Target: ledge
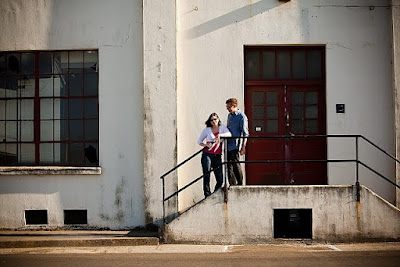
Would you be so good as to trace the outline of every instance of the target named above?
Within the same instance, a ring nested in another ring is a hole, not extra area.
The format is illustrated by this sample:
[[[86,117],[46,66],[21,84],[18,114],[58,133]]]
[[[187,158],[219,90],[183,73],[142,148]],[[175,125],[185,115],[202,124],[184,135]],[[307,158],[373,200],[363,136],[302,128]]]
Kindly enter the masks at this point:
[[[75,167],[53,166],[33,166],[27,167],[12,166],[8,167],[0,167],[0,175],[100,175],[102,171],[101,167]]]

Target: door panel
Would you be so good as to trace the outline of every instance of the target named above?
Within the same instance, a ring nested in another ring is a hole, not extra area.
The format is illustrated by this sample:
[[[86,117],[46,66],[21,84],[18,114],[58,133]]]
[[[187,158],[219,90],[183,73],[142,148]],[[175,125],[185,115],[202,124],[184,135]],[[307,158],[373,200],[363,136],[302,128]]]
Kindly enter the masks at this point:
[[[246,110],[249,120],[249,130],[251,136],[267,137],[289,135],[325,135],[325,97],[321,86],[246,86]],[[288,138],[248,139],[246,160],[326,160],[326,142],[325,138],[318,137],[316,138]],[[326,162],[291,163],[262,163],[246,164],[247,185],[296,184],[326,184]]]

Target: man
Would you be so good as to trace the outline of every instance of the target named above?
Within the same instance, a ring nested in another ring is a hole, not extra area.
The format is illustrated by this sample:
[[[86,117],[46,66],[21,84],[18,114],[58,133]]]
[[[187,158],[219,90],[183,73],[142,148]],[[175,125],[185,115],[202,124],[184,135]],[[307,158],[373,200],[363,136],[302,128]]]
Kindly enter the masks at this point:
[[[246,148],[247,138],[237,138],[235,139],[229,139],[227,147],[227,158],[229,163],[228,166],[228,176],[230,185],[243,185],[243,176],[241,168],[239,161],[239,154],[243,156],[246,152]],[[227,126],[233,137],[249,137],[248,122],[247,116],[238,108],[238,102],[236,98],[229,98],[226,102],[226,107],[229,112],[227,122]]]

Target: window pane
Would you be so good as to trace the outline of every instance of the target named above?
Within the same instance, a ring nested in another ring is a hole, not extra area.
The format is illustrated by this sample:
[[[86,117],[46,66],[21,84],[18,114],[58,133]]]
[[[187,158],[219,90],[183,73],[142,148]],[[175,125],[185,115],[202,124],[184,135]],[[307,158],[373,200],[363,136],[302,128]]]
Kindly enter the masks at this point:
[[[303,79],[306,77],[306,58],[305,51],[294,51],[293,54],[293,78],[300,79],[300,78]]]
[[[291,96],[292,105],[303,105],[304,103],[304,93],[302,92],[293,92],[292,91]]]
[[[98,120],[86,120],[85,123],[85,139],[88,140],[98,140]]]
[[[292,132],[295,133],[303,133],[304,129],[304,124],[303,120],[292,120]]]
[[[67,120],[55,120],[53,121],[54,125],[54,141],[66,141],[68,138],[68,125]]]
[[[98,94],[98,78],[97,74],[93,74],[89,75],[89,74],[85,76],[85,89],[84,87],[85,92],[85,96],[97,96]]]
[[[84,151],[85,151],[85,163],[89,163],[95,165],[99,164],[98,163],[98,145],[95,143],[89,143],[91,144],[86,144]]]
[[[54,149],[54,161],[56,165],[68,165],[68,145],[65,143],[55,143],[53,147]]]
[[[35,93],[35,78],[33,75],[29,76],[28,75],[23,78],[24,79],[19,80],[19,93],[21,97],[34,97]]]
[[[23,164],[31,165],[35,163],[35,145],[33,144],[20,144],[19,149],[19,161],[22,165]]]
[[[53,96],[53,77],[51,76],[40,76],[39,83],[39,96],[43,97],[44,96]]]
[[[70,119],[78,119],[83,118],[83,99],[70,99],[69,102],[69,109]]]
[[[85,118],[97,118],[98,116],[98,108],[97,99],[85,99]]]
[[[51,143],[46,143],[44,144],[40,144],[40,163],[43,164],[53,164],[54,153],[53,148],[53,144]]]
[[[7,73],[10,74],[19,74],[20,72],[20,55],[18,54],[8,54],[7,57]]]
[[[252,102],[253,106],[255,104],[263,104],[264,102],[264,92],[253,92],[252,95]]]
[[[54,55],[54,73],[60,74],[62,73],[66,73],[68,68],[68,52],[55,52]]]
[[[6,140],[6,122],[4,121],[0,121],[0,143],[5,142]]]
[[[69,95],[72,96],[81,96],[83,91],[83,75],[81,74],[72,74],[68,76],[69,78]]]
[[[264,117],[264,106],[252,106],[252,117],[256,119],[263,119]]]
[[[7,73],[6,72],[6,66],[7,68],[6,61],[6,53],[0,52],[0,75],[3,74]]]
[[[318,107],[316,106],[306,106],[306,118],[318,118]]]
[[[246,55],[246,70],[247,78],[252,79],[261,77],[260,76],[260,72],[259,74],[260,68],[260,62],[259,52],[257,51],[248,51]]]
[[[49,120],[45,120],[47,121],[41,121],[40,124],[40,141],[53,141],[53,121]]]
[[[34,54],[32,53],[22,53],[21,59],[22,61],[22,73],[25,74],[33,74],[34,72],[34,65],[35,61],[34,58]]]
[[[52,73],[53,63],[53,52],[40,52],[39,57],[39,58],[40,70],[39,68],[40,73]]]
[[[69,121],[69,128],[70,136],[70,140],[82,140],[84,139],[83,132],[83,121],[81,120],[73,120]]]
[[[25,120],[33,120],[34,118],[34,100],[32,99],[24,99],[20,101],[20,119]]]
[[[307,55],[308,76],[309,79],[314,79],[321,78],[321,65],[322,67],[321,60],[321,52],[319,51],[309,51]]]
[[[21,133],[20,138],[22,142],[33,142],[34,140],[34,122],[32,121],[20,121],[20,131]]]
[[[5,157],[5,161],[7,165],[16,165],[18,164],[17,149],[17,145],[15,144],[6,144],[5,146],[6,150]]]
[[[68,99],[56,99],[58,98],[54,99],[54,119],[67,119],[68,117]]]
[[[6,141],[9,142],[16,142],[17,140],[18,133],[17,128],[17,122],[15,121],[6,121]]]
[[[291,115],[293,119],[300,119],[304,118],[304,113],[303,106],[293,106],[292,109],[292,113]]]
[[[17,100],[10,100],[6,101],[6,119],[9,120],[17,120]]]
[[[84,54],[84,66],[85,72],[98,72],[98,55],[97,51],[85,51]]]
[[[278,73],[278,78],[290,78],[290,52],[284,51],[279,51],[278,53],[277,51],[277,55]]]
[[[6,100],[0,100],[0,120],[5,120],[6,118]]]
[[[267,132],[270,133],[277,133],[278,131],[278,120],[268,120],[267,123]]]
[[[6,90],[6,97],[9,98],[13,98],[17,97],[17,91],[19,84],[19,80],[17,76],[10,76],[5,79],[5,88],[9,90]]]
[[[68,96],[67,79],[67,75],[55,75],[54,78],[54,96]]]
[[[83,143],[71,143],[73,144],[69,144],[69,162],[73,165],[83,165],[84,161],[84,147]]]
[[[1,77],[0,75],[0,98],[5,98],[6,96],[6,79],[5,77]]]
[[[53,99],[41,99],[40,102],[40,119],[42,120],[49,119],[53,119]]]
[[[4,143],[0,143],[0,165],[6,165],[7,156],[6,149],[6,144]],[[1,127],[1,123],[0,121],[0,125]],[[0,127],[0,131],[1,133],[1,129]]]
[[[269,105],[277,105],[278,103],[278,93],[276,92],[267,92],[266,95],[266,103]]]
[[[311,103],[311,105],[318,104],[318,93],[316,92],[307,92],[305,96],[305,103],[310,105]]]
[[[275,78],[275,52],[273,51],[264,51],[266,52],[262,52],[263,60],[263,78],[267,79],[271,79]]]
[[[307,120],[306,123],[306,133],[317,133],[318,131],[318,121],[316,120]]]
[[[83,71],[83,51],[74,51],[69,53],[69,72],[72,73],[82,73]]]
[[[270,119],[277,119],[278,117],[278,107],[276,106],[268,106],[267,109],[267,118]]]

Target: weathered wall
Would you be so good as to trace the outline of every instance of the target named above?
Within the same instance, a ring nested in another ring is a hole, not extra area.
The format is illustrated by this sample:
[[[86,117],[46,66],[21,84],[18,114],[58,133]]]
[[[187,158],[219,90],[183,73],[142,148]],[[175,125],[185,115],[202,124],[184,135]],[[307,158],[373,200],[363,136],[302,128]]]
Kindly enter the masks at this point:
[[[400,210],[384,200],[365,187],[361,187],[361,201],[357,202],[355,198],[355,189],[351,186],[283,186],[261,187],[231,187],[228,191],[228,202],[224,204],[224,198],[221,190],[187,212],[169,224],[166,229],[167,242],[229,243],[233,244],[266,242],[274,240],[274,209],[312,209],[312,239],[336,242],[342,241],[381,240],[400,239]]]
[[[102,171],[102,175],[46,175],[0,176],[0,227],[10,227],[15,228],[24,226],[24,209],[48,209],[49,226],[63,226],[63,209],[88,209],[88,225],[92,227],[106,227],[114,229],[121,229],[145,224],[143,196],[143,101],[143,58],[142,1],[136,0],[99,1],[95,0],[74,1],[62,0],[36,0],[32,1],[18,0],[2,0],[0,4],[0,51],[29,50],[84,49],[99,49],[99,131],[100,135],[99,160]]]
[[[363,134],[390,153],[394,154],[394,143],[393,110],[391,17],[389,0],[355,0],[350,3],[340,0],[300,0],[285,2],[270,0],[253,1],[241,0],[234,1],[228,0],[213,1],[197,0],[177,1],[178,63],[178,159],[180,162],[199,149],[196,141],[209,114],[216,111],[226,124],[227,113],[225,106],[225,100],[230,97],[238,97],[240,109],[244,107],[244,65],[243,50],[245,45],[326,45],[326,90],[327,134]],[[360,143],[360,152],[364,155],[361,159],[394,180],[394,162],[385,161],[383,155]],[[330,164],[328,179],[330,184],[355,184],[354,164],[337,164]],[[393,203],[395,198],[395,188],[372,174],[361,169],[362,177],[361,183],[366,185]],[[333,159],[346,159],[355,156],[355,143],[350,140],[342,141],[331,139],[328,143],[328,158]],[[200,161],[195,159],[188,168],[179,174],[179,182],[181,186],[201,174]],[[190,204],[201,192],[201,185],[181,195],[180,209]],[[346,113],[337,115],[335,107],[336,103],[345,103]]]
[[[144,154],[145,199],[146,223],[162,224],[162,185],[160,176],[176,165],[177,142],[176,137],[177,129],[176,70],[176,45],[175,22],[175,0],[164,1],[152,0],[143,0],[143,9],[144,47]],[[177,177],[175,172],[166,177],[166,193],[170,194],[176,191],[177,185]],[[177,198],[173,199],[167,203],[167,214],[173,214],[176,210]]]
[[[392,21],[393,43],[393,68],[394,80],[393,78],[394,86],[394,94],[395,118],[395,132],[396,154],[396,158],[400,159],[400,0],[392,0]],[[400,171],[398,163],[396,166],[396,183],[400,185]],[[396,199],[397,207],[400,207],[400,189],[397,189]]]

